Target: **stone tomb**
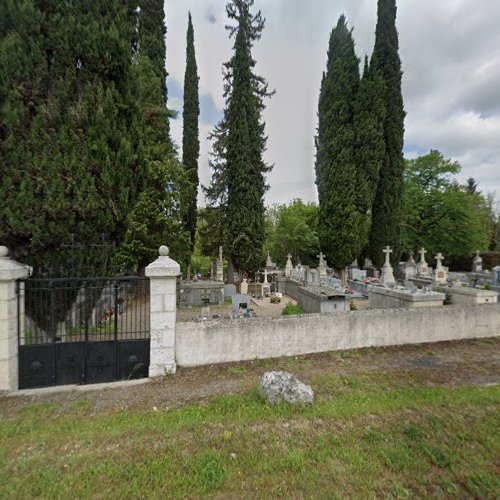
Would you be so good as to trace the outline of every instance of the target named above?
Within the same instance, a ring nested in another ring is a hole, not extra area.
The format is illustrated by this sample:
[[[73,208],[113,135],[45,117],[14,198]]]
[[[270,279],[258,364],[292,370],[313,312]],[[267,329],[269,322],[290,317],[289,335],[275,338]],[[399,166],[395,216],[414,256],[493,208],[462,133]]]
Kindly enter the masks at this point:
[[[180,289],[180,303],[181,307],[201,306],[212,305],[222,305],[224,302],[224,282],[206,281],[198,281],[196,282],[181,282]]]
[[[432,307],[443,306],[445,298],[445,294],[429,290],[425,291],[419,290],[415,291],[401,288],[389,288],[372,285],[368,287],[369,305],[372,309],[416,308],[423,307]]]
[[[328,287],[320,286],[307,286],[305,287],[301,287],[298,291],[297,304],[307,313],[323,313],[344,312],[350,310],[350,296]]]
[[[448,288],[440,286],[439,291],[444,293],[449,297],[451,305],[466,306],[489,303],[498,303],[498,292],[490,290],[464,287],[452,287]]]
[[[232,296],[232,311],[233,315],[241,315],[248,314],[251,307],[251,298],[247,295],[236,294]]]

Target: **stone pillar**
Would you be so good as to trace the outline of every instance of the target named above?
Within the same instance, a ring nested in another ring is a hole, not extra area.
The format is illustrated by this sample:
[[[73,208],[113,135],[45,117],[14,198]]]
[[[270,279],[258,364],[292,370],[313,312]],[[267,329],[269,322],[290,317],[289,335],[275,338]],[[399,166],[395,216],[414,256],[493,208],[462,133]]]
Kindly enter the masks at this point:
[[[18,306],[16,292],[16,280],[28,277],[31,273],[32,269],[28,266],[19,263],[8,258],[8,248],[0,245],[0,391],[14,391],[18,390],[18,327],[19,320],[18,313]],[[19,313],[24,317],[24,289],[20,289],[20,302]]]
[[[150,334],[151,340],[149,377],[161,376],[170,373],[175,373],[176,368],[175,349],[176,313],[176,296],[177,278],[180,274],[180,267],[178,263],[169,258],[169,248],[163,245],[159,250],[159,257],[146,268],[145,272],[150,281]]]

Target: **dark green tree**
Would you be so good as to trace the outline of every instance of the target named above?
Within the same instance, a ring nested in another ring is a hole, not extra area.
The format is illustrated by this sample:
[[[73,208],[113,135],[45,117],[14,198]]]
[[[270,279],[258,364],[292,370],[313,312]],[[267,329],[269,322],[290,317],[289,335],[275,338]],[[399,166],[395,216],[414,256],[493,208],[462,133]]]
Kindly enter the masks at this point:
[[[234,70],[236,58],[236,53],[224,66],[224,96],[226,100],[226,107],[224,111],[224,117],[215,127],[210,137],[213,142],[211,156],[212,177],[210,185],[204,188],[209,206],[215,209],[211,214],[220,218],[216,225],[219,228],[225,226],[226,230],[220,230],[221,236],[229,236],[228,191],[229,182],[228,165],[228,151],[229,123],[228,112],[234,84]],[[251,49],[255,41],[260,39],[265,22],[260,11],[255,14],[250,12],[255,0],[231,0],[226,6],[226,11],[229,19],[236,24],[227,26],[231,38],[243,30],[248,48],[252,96],[257,114],[258,122],[258,132],[254,145],[259,152],[255,159],[256,163],[260,163],[261,172],[262,176],[272,168],[263,162],[262,155],[266,147],[267,138],[265,134],[265,125],[262,119],[262,113],[265,108],[264,98],[269,97],[274,93],[268,90],[268,85],[265,79],[254,72],[255,62],[251,56]],[[228,239],[219,243],[225,246],[226,253],[231,254],[230,246],[232,242]],[[228,277],[232,279],[233,262],[229,257],[228,268]],[[261,251],[257,248],[256,253]]]
[[[265,166],[262,160],[262,147],[258,108],[258,103],[252,88],[252,60],[244,22],[240,21],[240,26],[236,36],[233,66],[233,80],[227,115],[227,190],[228,194],[227,213],[229,248],[229,255],[236,268],[240,270],[256,271],[261,263],[261,257],[264,240],[264,208],[263,199],[266,187],[264,177]]]
[[[322,78],[318,109],[318,134],[316,140],[316,180],[319,198],[319,227],[318,231],[321,248],[331,265],[342,272],[360,252],[362,247],[361,228],[362,219],[357,206],[356,183],[357,179],[356,156],[356,136],[354,126],[354,105],[359,85],[359,63],[355,53],[352,33],[347,26],[345,17],[341,16],[331,34],[329,43],[327,69]]]
[[[385,156],[381,169],[372,211],[372,223],[370,236],[369,253],[374,263],[380,266],[384,260],[382,249],[389,244],[393,249],[392,259],[398,262],[401,251],[401,227],[402,217],[404,160],[403,155],[404,123],[405,114],[401,89],[402,74],[400,57],[398,51],[398,35],[396,27],[396,15],[397,9],[395,0],[378,0],[378,17],[374,50],[371,61],[371,68],[379,71],[383,78],[385,86],[385,115],[383,123],[384,130]]]
[[[380,174],[381,167],[385,158],[385,149],[383,123],[385,114],[384,97],[384,82],[378,70],[369,67],[368,58],[365,58],[364,70],[355,102],[355,111],[354,118],[357,174],[356,179],[356,188],[357,206],[361,216],[361,232],[362,250],[364,254],[369,238],[371,223],[372,209]]]
[[[194,36],[191,14],[189,13],[188,27],[187,32],[186,65],[184,84],[183,130],[182,149],[182,162],[192,185],[189,200],[189,204],[186,212],[185,223],[186,229],[190,232],[191,246],[191,252],[194,248],[196,230],[197,224],[197,194],[199,182],[198,173],[198,161],[200,152],[199,129],[198,117],[200,112],[198,84],[199,80],[195,53]]]

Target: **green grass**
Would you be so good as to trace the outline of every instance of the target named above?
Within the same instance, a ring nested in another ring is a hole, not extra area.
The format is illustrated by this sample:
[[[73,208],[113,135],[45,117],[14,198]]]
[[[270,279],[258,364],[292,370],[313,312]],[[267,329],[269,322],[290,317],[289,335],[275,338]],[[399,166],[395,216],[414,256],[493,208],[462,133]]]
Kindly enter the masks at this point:
[[[297,305],[290,303],[283,308],[282,315],[300,315],[304,314],[304,312],[303,308]]]
[[[166,412],[153,410],[95,413],[93,402],[83,399],[69,404],[43,403],[26,405],[14,415],[0,420],[0,498],[178,498],[208,496],[239,498],[311,497],[318,498],[424,498],[496,498],[500,489],[496,461],[500,455],[499,387],[468,387],[428,386],[412,373],[401,372],[393,374],[376,374],[348,378],[348,384],[338,375],[321,376],[310,381],[316,392],[316,404],[306,407],[268,406],[259,398],[256,388],[246,395],[217,397],[205,405],[192,405]]]

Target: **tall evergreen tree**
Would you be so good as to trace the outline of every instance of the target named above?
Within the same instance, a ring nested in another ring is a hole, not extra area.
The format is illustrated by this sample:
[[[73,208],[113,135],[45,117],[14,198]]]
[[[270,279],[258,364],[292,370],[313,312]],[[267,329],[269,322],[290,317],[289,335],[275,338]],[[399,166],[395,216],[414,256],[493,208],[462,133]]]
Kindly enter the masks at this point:
[[[133,87],[130,42],[133,37],[133,2],[98,0],[89,4],[25,0],[19,2],[9,1],[2,4],[2,27],[0,31],[0,93],[1,97],[0,110],[0,163],[5,171],[0,180],[0,239],[10,247],[16,257],[32,263],[38,273],[44,268],[68,264],[62,245],[68,243],[72,234],[79,243],[87,244],[89,254],[93,242],[102,243],[101,233],[105,233],[107,242],[118,242],[123,236],[126,217],[136,199],[143,177],[143,171],[134,154],[135,147],[134,120],[136,107],[132,94]],[[97,263],[102,256],[97,251],[92,254]]]
[[[396,27],[396,17],[397,9],[395,0],[378,0],[378,17],[374,50],[371,61],[371,66],[380,72],[384,80],[385,88],[385,104],[386,114],[383,122],[384,128],[385,158],[380,171],[380,175],[372,212],[372,222],[369,253],[375,264],[382,265],[384,258],[382,250],[387,244],[393,247],[393,259],[398,261],[401,251],[401,238],[404,161],[403,157],[404,119],[405,115],[401,87],[402,74],[400,58],[398,52],[398,35]]]
[[[228,277],[232,280],[232,268],[231,247],[232,243],[229,230],[229,189],[230,177],[228,168],[229,108],[234,87],[235,76],[234,71],[236,63],[236,44],[235,42],[234,55],[224,66],[224,95],[226,102],[224,117],[216,126],[210,137],[213,142],[211,158],[211,166],[213,171],[210,185],[205,190],[208,202],[215,215],[221,219],[217,224],[221,238],[229,237],[225,241],[221,241],[229,255]],[[248,51],[251,86],[251,98],[254,102],[257,118],[257,127],[251,131],[255,139],[254,145],[256,153],[253,160],[260,169],[260,177],[264,178],[264,174],[273,168],[263,161],[263,156],[266,146],[267,138],[265,134],[265,125],[261,117],[265,106],[264,99],[271,96],[274,92],[269,92],[267,81],[262,76],[255,73],[255,61],[251,55],[251,49],[255,41],[259,40],[265,25],[265,21],[260,11],[254,14],[251,10],[255,0],[231,0],[226,6],[226,11],[229,19],[237,24],[227,26],[231,37],[236,36],[243,30]],[[246,264],[242,261],[238,264],[249,269],[259,267],[261,246],[253,249],[255,260]],[[255,185],[256,191],[253,202],[256,206],[261,203],[258,192],[262,189],[260,181]],[[260,235],[256,235],[260,243]]]
[[[357,206],[356,185],[357,174],[356,163],[356,139],[354,125],[354,105],[359,83],[359,62],[355,53],[352,32],[348,29],[345,17],[341,16],[331,34],[329,43],[327,69],[323,76],[320,93],[318,109],[319,122],[316,143],[317,154],[316,159],[316,180],[319,198],[319,235],[320,245],[331,265],[342,272],[360,252],[362,244],[361,231],[361,217]]]
[[[229,247],[231,259],[237,269],[255,271],[259,267],[264,240],[264,208],[263,199],[265,190],[258,110],[252,87],[251,58],[250,49],[244,24],[240,20],[240,27],[236,36],[233,69],[233,86],[228,108],[227,119],[228,136],[227,141],[227,178],[228,200],[227,208]]]
[[[366,56],[363,74],[355,102],[355,111],[354,118],[357,173],[356,190],[357,204],[361,217],[361,228],[362,252],[364,252],[369,240],[372,210],[381,169],[385,156],[385,149],[383,124],[385,115],[384,94],[384,81],[379,71],[370,67]]]
[[[188,208],[186,212],[185,224],[187,229],[190,233],[191,243],[191,252],[194,248],[197,219],[197,194],[199,182],[198,173],[198,161],[200,152],[199,129],[198,117],[200,112],[198,84],[199,80],[195,53],[194,36],[191,14],[189,13],[187,36],[186,59],[186,66],[184,82],[183,132],[182,149],[182,161],[192,185]]]

